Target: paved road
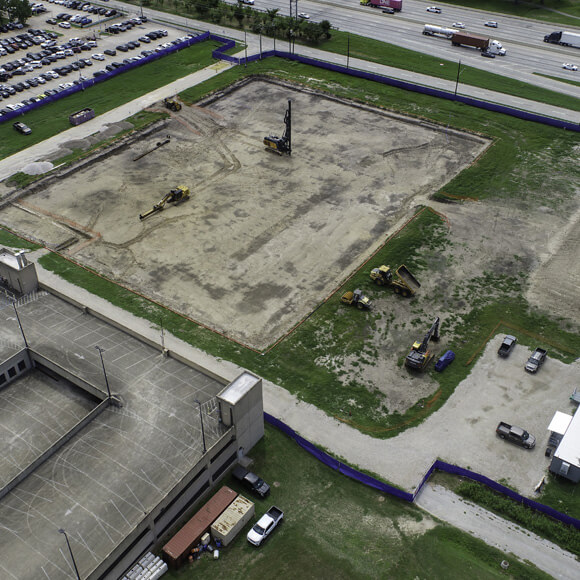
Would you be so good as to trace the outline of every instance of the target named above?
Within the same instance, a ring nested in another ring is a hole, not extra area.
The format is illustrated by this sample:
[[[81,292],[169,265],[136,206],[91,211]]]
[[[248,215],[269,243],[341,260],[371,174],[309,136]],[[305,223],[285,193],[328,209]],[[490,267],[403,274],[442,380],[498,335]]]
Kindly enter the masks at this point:
[[[416,503],[438,519],[445,521],[499,549],[506,554],[516,554],[520,560],[528,560],[545,572],[558,579],[565,580],[574,580],[578,578],[578,562],[575,556],[544,539],[467,501],[441,486],[428,484],[418,496]],[[505,556],[508,563],[511,557]]]

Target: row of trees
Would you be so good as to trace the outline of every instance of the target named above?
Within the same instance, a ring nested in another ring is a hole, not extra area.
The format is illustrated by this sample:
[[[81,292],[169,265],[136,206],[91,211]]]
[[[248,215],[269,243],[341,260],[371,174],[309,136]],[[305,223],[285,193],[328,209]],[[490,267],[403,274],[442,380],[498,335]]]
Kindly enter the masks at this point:
[[[31,7],[28,0],[0,0],[0,23],[9,22],[18,22],[25,24],[32,15]]]
[[[291,38],[303,40],[314,44],[331,37],[331,23],[327,20],[317,23],[306,20],[280,15],[278,9],[267,10],[264,12],[250,8],[239,2],[235,5],[220,1],[202,0],[143,0],[143,6],[168,6],[189,17],[224,26],[237,26],[242,29],[247,29],[256,34],[260,33],[270,37],[287,39]]]

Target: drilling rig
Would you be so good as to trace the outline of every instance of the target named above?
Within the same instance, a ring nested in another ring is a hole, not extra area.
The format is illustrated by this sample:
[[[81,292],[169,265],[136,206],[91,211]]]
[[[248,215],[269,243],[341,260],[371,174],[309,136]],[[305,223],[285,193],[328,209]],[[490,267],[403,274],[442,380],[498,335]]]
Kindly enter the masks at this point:
[[[288,100],[288,107],[284,118],[285,130],[281,138],[275,135],[271,135],[264,138],[263,142],[267,150],[271,150],[281,155],[286,154],[290,156],[292,151],[291,146],[291,100]]]

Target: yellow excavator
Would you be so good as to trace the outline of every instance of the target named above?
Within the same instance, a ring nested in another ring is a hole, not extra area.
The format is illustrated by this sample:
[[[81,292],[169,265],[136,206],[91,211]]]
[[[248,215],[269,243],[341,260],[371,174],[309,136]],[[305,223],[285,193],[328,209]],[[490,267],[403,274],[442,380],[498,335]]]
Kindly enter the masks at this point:
[[[370,278],[378,285],[382,285],[391,286],[395,293],[399,294],[404,297],[413,296],[421,285],[418,281],[405,265],[401,265],[393,273],[393,269],[388,266],[383,265],[378,268],[371,269]]]
[[[408,355],[407,355],[405,363],[407,367],[415,370],[424,371],[435,354],[428,350],[429,342],[430,340],[437,341],[439,340],[439,327],[440,319],[438,316],[429,330],[421,342],[416,341],[413,345]]]
[[[182,106],[176,99],[165,98],[163,102],[164,106],[168,109],[176,112],[181,110]]]
[[[190,192],[188,187],[181,185],[174,189],[173,189],[161,199],[158,203],[153,206],[153,208],[144,213],[139,215],[141,221],[155,213],[162,211],[167,202],[177,205],[190,198]]]
[[[285,130],[282,136],[280,137],[276,135],[270,135],[263,138],[263,143],[266,147],[266,149],[274,152],[280,155],[286,154],[290,156],[292,151],[291,140],[291,100],[288,100],[288,107],[284,118]]]

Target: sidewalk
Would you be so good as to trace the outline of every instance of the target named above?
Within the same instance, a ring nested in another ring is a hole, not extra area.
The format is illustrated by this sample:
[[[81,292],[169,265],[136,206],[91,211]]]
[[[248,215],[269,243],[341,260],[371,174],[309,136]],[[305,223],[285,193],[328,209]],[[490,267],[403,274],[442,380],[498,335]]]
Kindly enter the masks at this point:
[[[102,131],[110,124],[121,121],[155,103],[205,81],[231,67],[230,63],[219,62],[175,81],[95,118],[88,122],[68,130],[4,159],[0,160],[0,182],[19,171],[28,164],[37,161],[43,161],[65,143],[72,140],[81,139]],[[474,87],[459,84],[458,94],[472,97],[580,124],[580,113],[525,99]],[[368,71],[393,78],[451,92],[455,92],[455,82],[357,59],[349,58],[349,68]],[[259,36],[195,21],[190,21],[191,28],[209,31],[216,34],[233,38],[242,43],[246,37],[248,44],[247,55],[260,54],[260,45],[263,52],[273,49],[276,43],[277,50],[287,50],[287,43],[282,42]],[[296,53],[312,58],[336,64],[346,65],[345,56],[296,45]],[[577,94],[577,87],[571,87],[572,94]],[[244,51],[235,55],[243,59]]]

